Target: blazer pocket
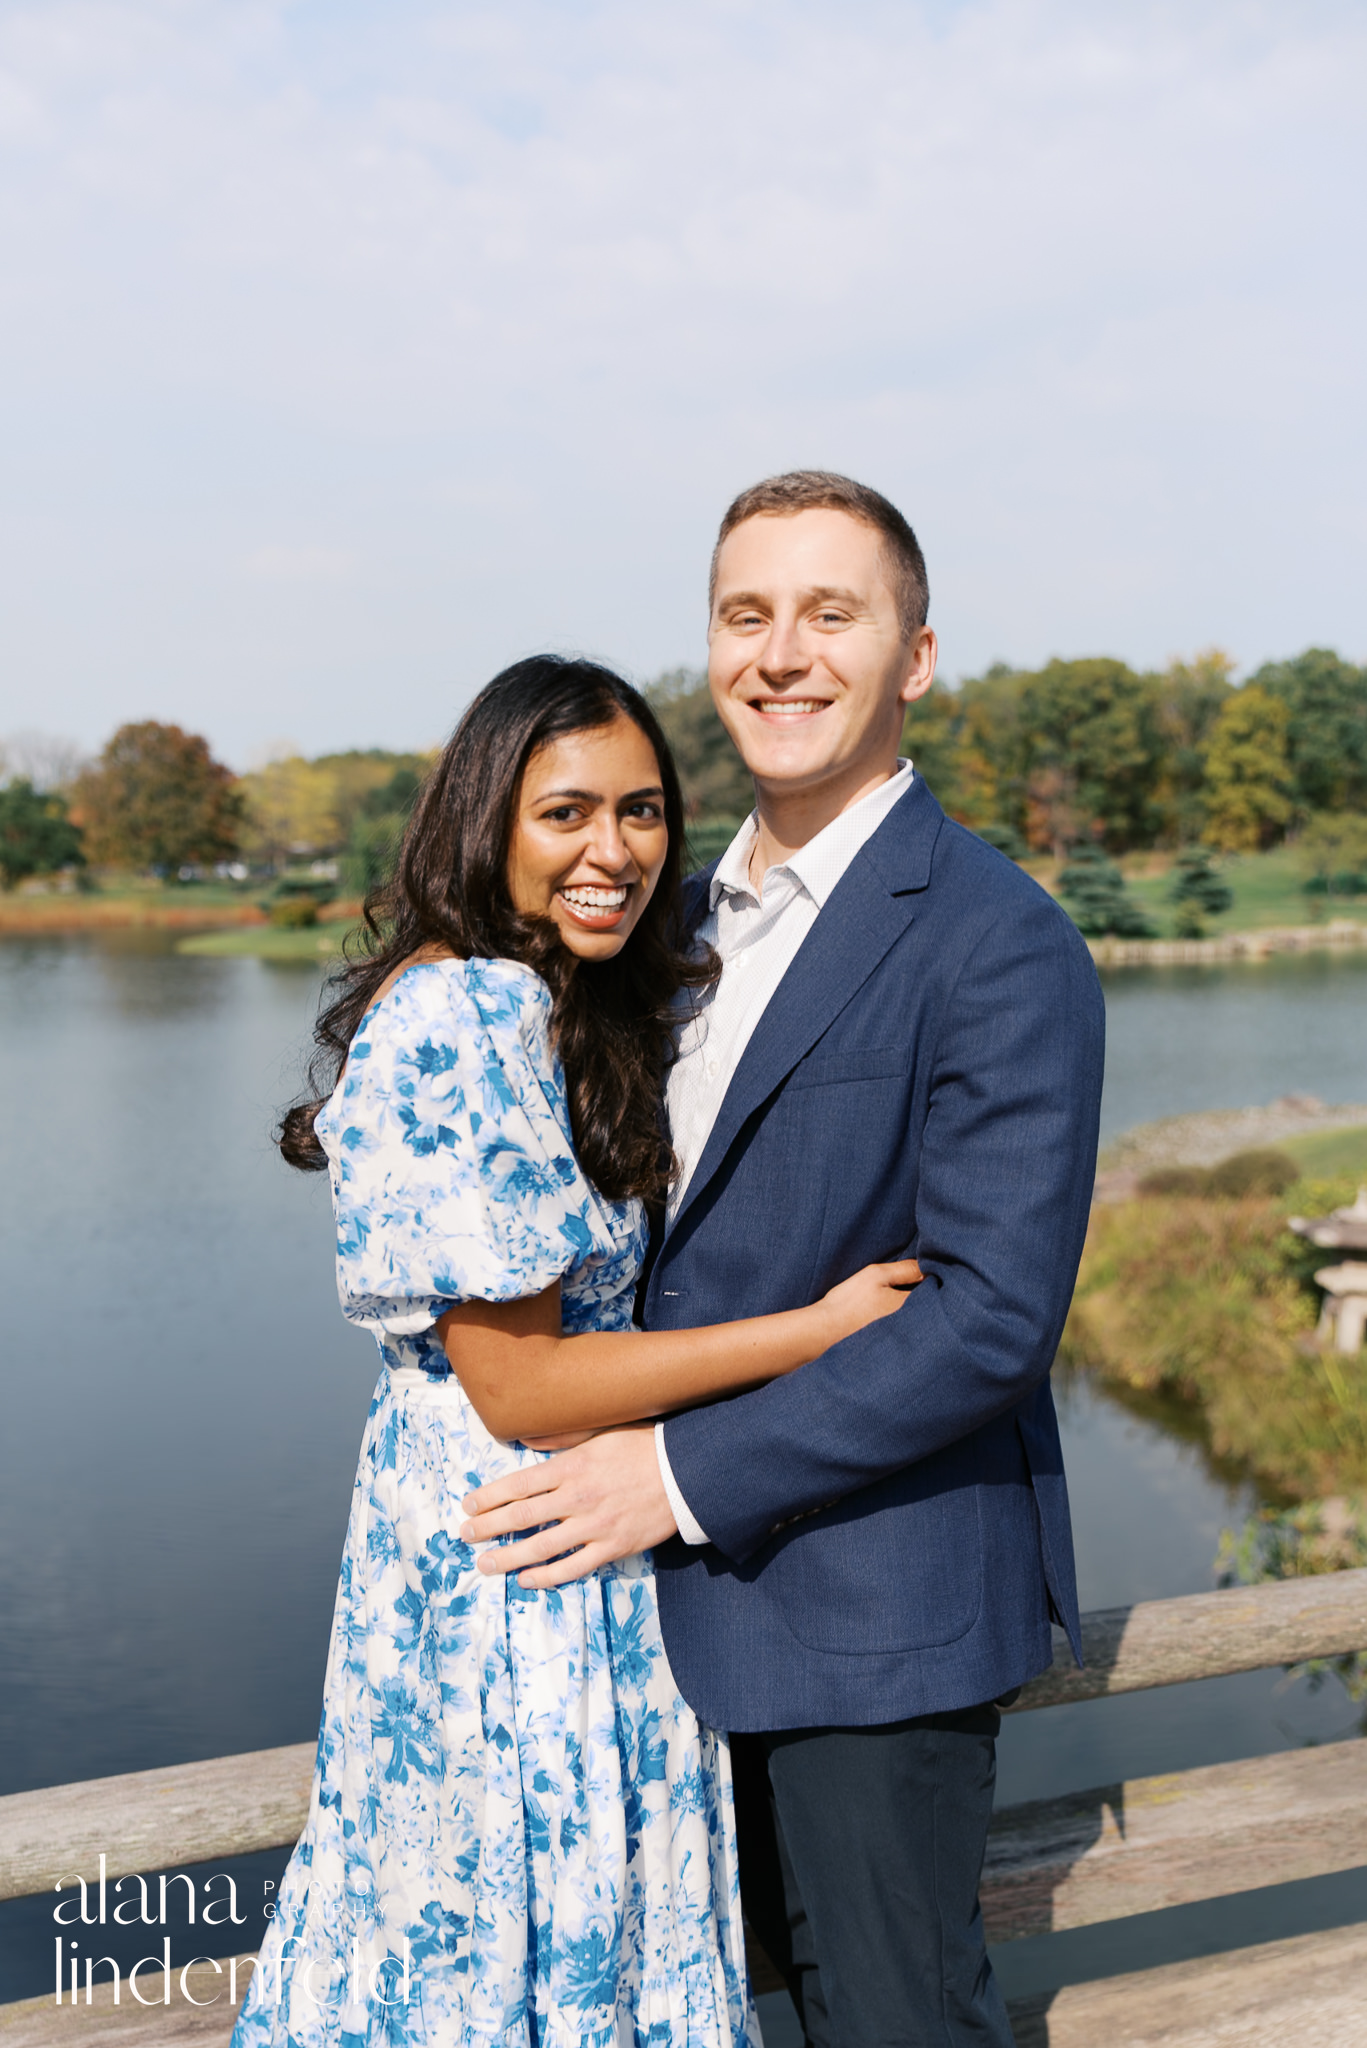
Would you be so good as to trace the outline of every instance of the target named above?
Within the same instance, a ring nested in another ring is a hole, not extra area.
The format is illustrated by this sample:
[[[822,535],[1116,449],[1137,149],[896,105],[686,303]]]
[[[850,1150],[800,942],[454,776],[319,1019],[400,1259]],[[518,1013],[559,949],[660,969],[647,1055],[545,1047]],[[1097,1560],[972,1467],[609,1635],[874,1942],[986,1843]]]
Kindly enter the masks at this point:
[[[812,1056],[799,1065],[791,1074],[786,1085],[788,1090],[897,1078],[905,1074],[910,1062],[910,1047],[905,1041],[900,1044]]]
[[[862,1494],[862,1510],[848,1502],[821,1511],[809,1525],[800,1520],[780,1531],[780,1548],[768,1565],[787,1624],[799,1642],[816,1651],[871,1655],[945,1646],[962,1638],[976,1622],[982,1595],[982,1545],[978,1487],[969,1485],[920,1497],[919,1474],[912,1468],[868,1492],[883,1496],[877,1505]]]

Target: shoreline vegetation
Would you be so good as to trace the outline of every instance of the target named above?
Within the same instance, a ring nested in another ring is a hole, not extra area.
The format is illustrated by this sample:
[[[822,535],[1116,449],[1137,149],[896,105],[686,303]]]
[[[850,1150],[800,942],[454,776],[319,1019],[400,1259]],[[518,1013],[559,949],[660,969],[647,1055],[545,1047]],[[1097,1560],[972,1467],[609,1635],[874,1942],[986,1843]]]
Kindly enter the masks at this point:
[[[1127,1133],[1104,1153],[1078,1283],[1058,1357],[1065,1371],[1095,1378],[1131,1405],[1159,1407],[1202,1444],[1225,1475],[1252,1479],[1270,1505],[1240,1537],[1226,1540],[1221,1566],[1230,1576],[1283,1576],[1367,1560],[1367,1349],[1340,1355],[1316,1334],[1321,1298],[1313,1274],[1333,1258],[1289,1229],[1292,1216],[1319,1216],[1350,1204],[1367,1178],[1367,1104],[1330,1106],[1292,1096],[1264,1108],[1167,1119]]]
[[[361,916],[360,900],[349,895],[319,904],[311,920],[299,926],[281,925],[260,900],[262,890],[277,886],[272,880],[251,887],[133,881],[120,877],[88,889],[29,888],[0,894],[0,939],[89,935],[120,930],[164,930],[184,933],[175,950],[231,957],[244,956],[315,961],[338,953]]]
[[[0,893],[0,937],[76,934],[138,926],[181,930],[186,935],[179,949],[203,955],[248,956],[315,961],[336,955],[360,914],[360,890],[342,880],[336,899],[326,902],[326,884],[293,884],[273,875],[232,883],[209,879],[188,883],[107,873],[93,876],[85,887],[35,880]],[[1106,969],[1137,965],[1202,965],[1312,951],[1346,951],[1367,944],[1367,913],[1345,912],[1343,901],[1308,896],[1292,847],[1232,857],[1220,869],[1232,901],[1226,911],[1210,918],[1202,937],[1179,935],[1169,901],[1174,855],[1150,852],[1121,858],[1126,893],[1157,935],[1145,937],[1100,936],[1087,941],[1098,965]],[[312,921],[297,930],[284,929],[261,897],[295,885],[315,891]],[[690,831],[691,851],[702,863],[715,857],[729,841],[740,818],[704,819]],[[1063,863],[1038,856],[1021,863],[1046,890],[1058,896]]]

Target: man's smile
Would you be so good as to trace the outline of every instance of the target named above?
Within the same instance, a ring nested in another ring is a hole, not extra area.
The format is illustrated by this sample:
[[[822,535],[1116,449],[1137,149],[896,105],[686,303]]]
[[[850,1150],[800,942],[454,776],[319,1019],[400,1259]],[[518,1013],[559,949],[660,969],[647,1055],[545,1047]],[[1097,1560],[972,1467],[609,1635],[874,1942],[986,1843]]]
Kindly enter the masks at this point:
[[[763,699],[750,701],[749,708],[767,717],[790,717],[815,714],[829,708],[830,700],[802,699]]]

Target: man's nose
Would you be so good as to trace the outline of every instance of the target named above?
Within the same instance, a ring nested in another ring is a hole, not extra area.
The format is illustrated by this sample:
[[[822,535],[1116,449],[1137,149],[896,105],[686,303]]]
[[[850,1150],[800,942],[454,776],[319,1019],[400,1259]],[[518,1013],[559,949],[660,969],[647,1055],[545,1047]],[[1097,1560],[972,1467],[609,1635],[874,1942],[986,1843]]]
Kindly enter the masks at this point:
[[[767,681],[776,682],[803,673],[810,665],[810,659],[803,646],[797,622],[791,619],[775,618],[771,624],[758,665],[760,673]]]

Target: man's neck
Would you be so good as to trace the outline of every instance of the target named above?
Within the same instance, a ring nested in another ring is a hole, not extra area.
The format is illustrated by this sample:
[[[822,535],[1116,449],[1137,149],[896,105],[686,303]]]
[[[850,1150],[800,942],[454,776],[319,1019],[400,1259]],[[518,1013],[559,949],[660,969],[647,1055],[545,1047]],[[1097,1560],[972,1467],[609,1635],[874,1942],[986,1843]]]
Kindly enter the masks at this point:
[[[842,814],[885,783],[897,772],[898,761],[895,752],[890,761],[864,772],[862,776],[795,790],[772,784],[757,785],[757,835],[750,861],[750,881],[757,887],[770,867],[783,864]]]

